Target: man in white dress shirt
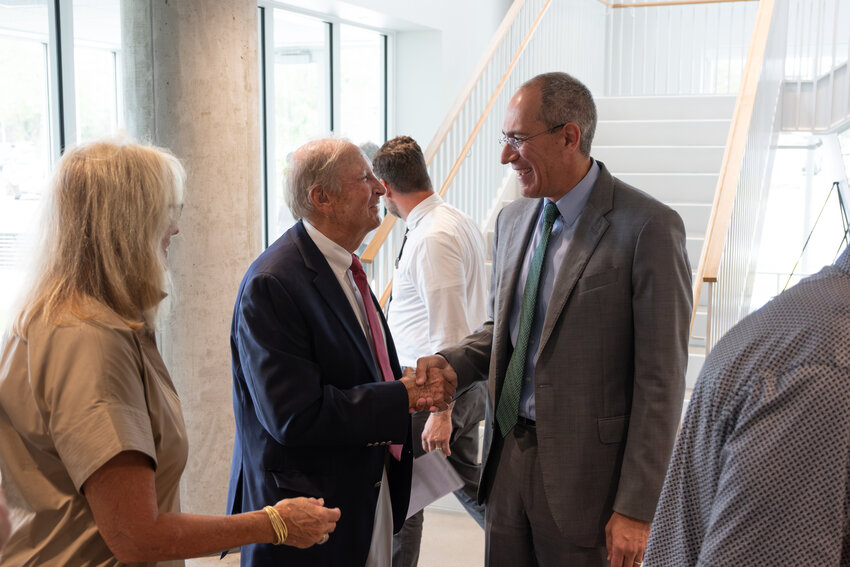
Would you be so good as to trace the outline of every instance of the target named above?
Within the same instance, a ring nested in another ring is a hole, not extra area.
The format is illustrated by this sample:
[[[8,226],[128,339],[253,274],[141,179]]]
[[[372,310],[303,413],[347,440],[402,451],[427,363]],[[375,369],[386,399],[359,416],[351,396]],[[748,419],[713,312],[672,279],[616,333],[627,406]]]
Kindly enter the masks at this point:
[[[396,216],[406,221],[407,229],[394,272],[393,291],[388,313],[388,323],[395,341],[401,366],[414,366],[418,358],[454,344],[481,326],[487,317],[486,304],[487,296],[483,238],[477,225],[471,218],[444,202],[433,190],[421,148],[413,138],[400,136],[385,143],[373,157],[373,167],[386,191],[384,198],[387,209]],[[483,529],[484,507],[476,501],[480,471],[478,460],[478,430],[480,421],[484,418],[486,402],[485,384],[481,381],[458,397],[451,408],[441,413],[414,415],[412,425],[414,457],[439,448],[464,481],[464,486],[455,492],[456,497]],[[402,531],[393,538],[393,567],[413,567],[417,565],[422,531],[423,514],[421,510],[406,521]]]

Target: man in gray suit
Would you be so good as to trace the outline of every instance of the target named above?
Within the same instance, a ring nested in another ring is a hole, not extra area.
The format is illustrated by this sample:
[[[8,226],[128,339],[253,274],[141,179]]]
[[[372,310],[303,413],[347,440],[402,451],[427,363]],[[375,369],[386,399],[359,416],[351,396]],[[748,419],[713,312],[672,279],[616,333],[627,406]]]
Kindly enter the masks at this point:
[[[503,130],[501,161],[515,169],[524,197],[505,207],[497,221],[493,247],[490,321],[459,344],[418,362],[418,372],[452,365],[459,376],[458,390],[488,376],[491,413],[485,433],[485,459],[478,499],[487,502],[487,566],[599,566],[632,567],[640,564],[679,421],[683,396],[691,297],[691,272],[686,253],[684,226],[677,212],[612,176],[603,164],[589,157],[597,110],[587,87],[565,73],[549,73],[532,78],[515,93],[507,109]]]

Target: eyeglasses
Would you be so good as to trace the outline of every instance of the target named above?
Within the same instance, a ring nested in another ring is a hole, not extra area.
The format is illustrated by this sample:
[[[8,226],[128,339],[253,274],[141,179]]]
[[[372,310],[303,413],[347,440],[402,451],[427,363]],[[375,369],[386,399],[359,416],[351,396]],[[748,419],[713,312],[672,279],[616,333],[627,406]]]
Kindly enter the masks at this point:
[[[553,126],[543,131],[533,135],[525,137],[521,137],[507,136],[503,133],[498,140],[500,146],[504,146],[505,143],[509,144],[514,150],[519,150],[522,144],[534,138],[544,134],[552,133],[564,127],[568,123],[564,123],[559,125]]]

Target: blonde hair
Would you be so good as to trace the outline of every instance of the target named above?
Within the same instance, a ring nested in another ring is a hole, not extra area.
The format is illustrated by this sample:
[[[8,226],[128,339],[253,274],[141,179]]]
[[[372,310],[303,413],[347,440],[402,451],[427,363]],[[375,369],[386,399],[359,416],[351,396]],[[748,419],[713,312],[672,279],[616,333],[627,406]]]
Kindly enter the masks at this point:
[[[46,197],[40,245],[33,269],[33,283],[13,324],[12,332],[24,337],[30,322],[39,315],[52,324],[60,324],[64,315],[70,314],[81,319],[94,317],[90,303],[92,299],[112,310],[133,329],[144,327],[152,329],[157,307],[164,296],[166,269],[162,241],[179,213],[185,173],[178,159],[165,149],[123,141],[108,140],[90,143],[68,150],[58,163]]]

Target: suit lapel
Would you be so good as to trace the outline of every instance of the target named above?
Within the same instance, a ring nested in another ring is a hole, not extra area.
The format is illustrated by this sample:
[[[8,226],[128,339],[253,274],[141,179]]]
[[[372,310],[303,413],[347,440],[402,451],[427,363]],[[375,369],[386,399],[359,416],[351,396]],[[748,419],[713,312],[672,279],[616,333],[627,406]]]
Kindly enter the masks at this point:
[[[609,225],[609,221],[604,217],[612,209],[613,193],[613,179],[602,162],[598,162],[601,170],[598,178],[592,189],[591,194],[579,218],[575,232],[554,282],[554,286],[545,317],[538,349],[538,355],[545,346],[579,278]]]
[[[373,379],[377,381],[379,375],[368,342],[361,326],[350,304],[337,279],[325,258],[307,233],[301,222],[298,222],[295,240],[304,261],[305,267],[315,274],[313,282],[322,300],[327,304],[330,311],[334,313],[361,355],[364,361],[371,370]],[[366,301],[374,299],[370,291],[370,298],[362,298]]]
[[[494,345],[503,345],[503,348],[494,349],[498,354],[496,375],[499,382],[499,389],[504,378],[511,351],[510,326],[510,317],[515,295],[515,291],[519,281],[525,255],[535,228],[541,205],[540,199],[527,199],[523,206],[511,221],[500,227],[499,242],[505,242],[505,255],[498,260],[503,263],[500,269],[504,275],[496,294],[500,300],[496,319],[499,323],[495,330]]]

